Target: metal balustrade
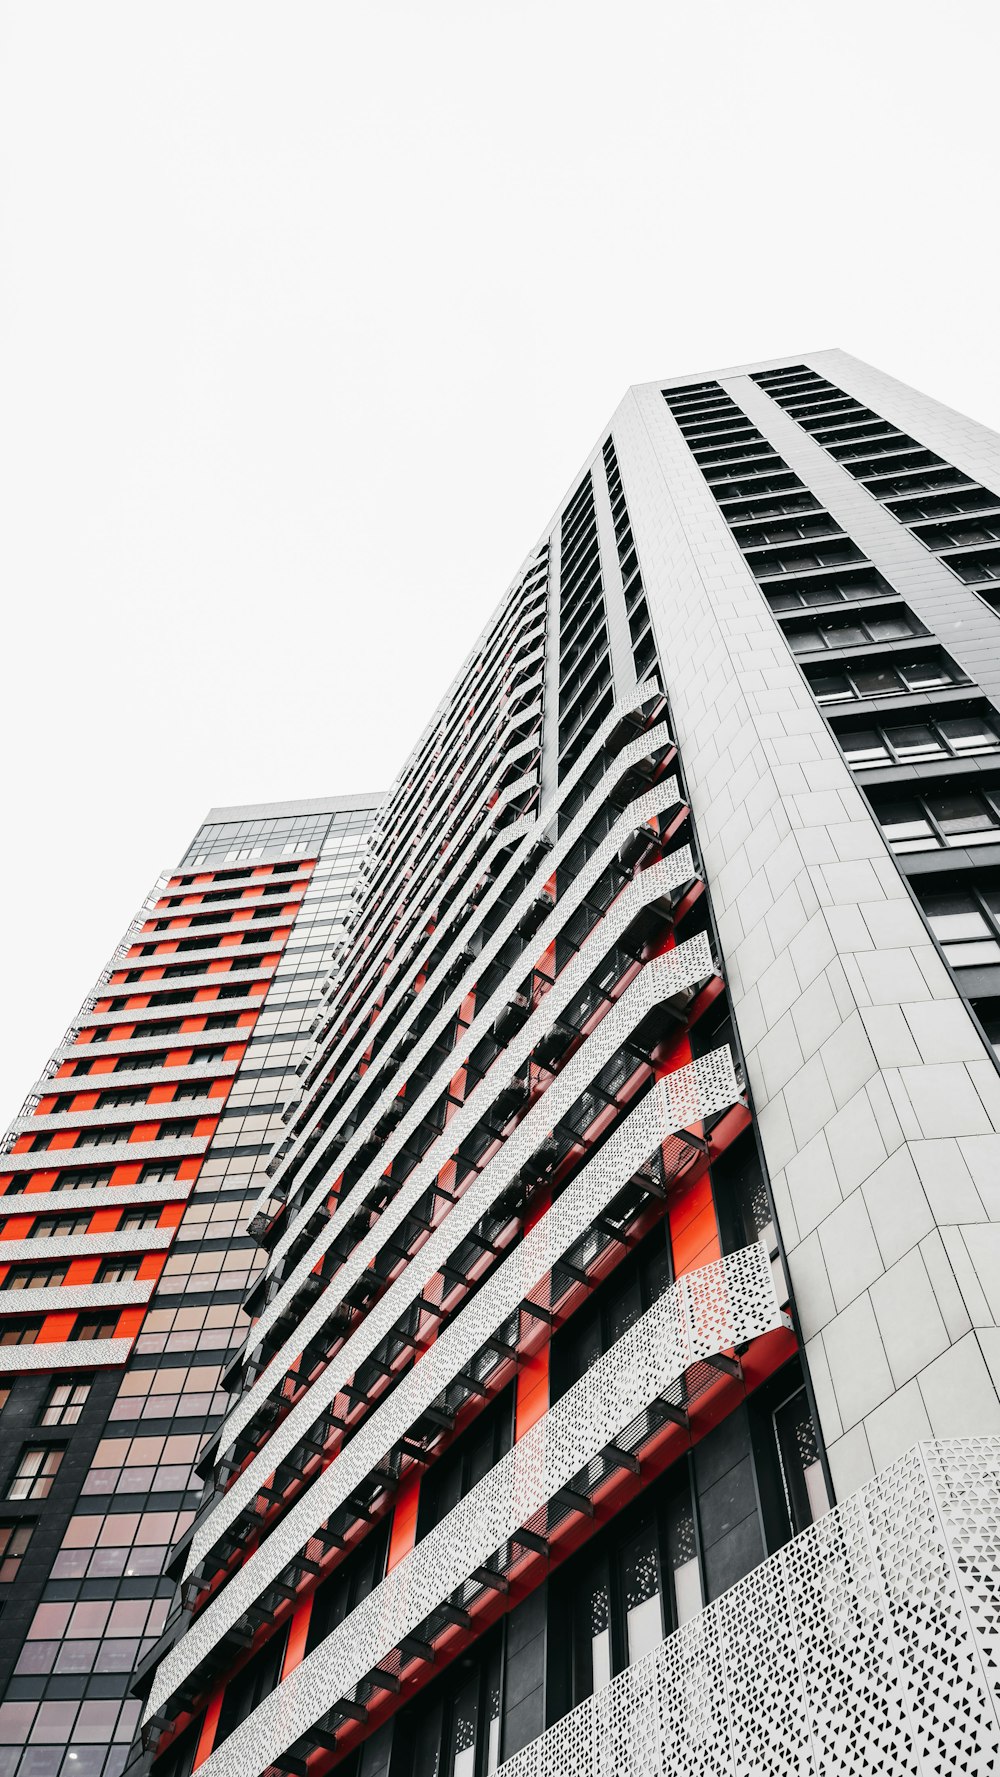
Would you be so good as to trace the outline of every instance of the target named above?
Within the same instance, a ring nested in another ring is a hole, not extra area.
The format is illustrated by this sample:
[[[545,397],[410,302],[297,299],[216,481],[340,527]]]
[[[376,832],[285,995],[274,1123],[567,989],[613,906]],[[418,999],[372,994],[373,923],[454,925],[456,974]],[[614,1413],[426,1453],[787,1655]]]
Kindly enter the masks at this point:
[[[919,1444],[726,1592],[723,1596],[501,1766],[497,1777],[611,1777],[669,1772],[690,1777],[951,1777],[988,1777],[1000,1763],[1000,1439],[974,1438]],[[204,1777],[236,1777],[234,1735],[203,1769]]]
[[[686,1374],[695,1366],[784,1325],[765,1248],[752,1245],[680,1278],[509,1451],[422,1542],[406,1555],[366,1599],[204,1764],[205,1777],[264,1769],[341,1700],[353,1701],[356,1689],[384,1662],[387,1690],[414,1659],[400,1647],[459,1592],[462,1610],[490,1586],[475,1576],[485,1566],[498,1575],[519,1564],[512,1543],[525,1555],[552,1524],[554,1503],[563,1487],[588,1485],[581,1474],[613,1447],[641,1448],[655,1428],[655,1403],[678,1396]],[[150,1693],[148,1717],[156,1716],[218,1636],[210,1607],[158,1667]],[[268,1542],[286,1543],[286,1558],[293,1553],[289,1522],[278,1525]]]
[[[513,842],[521,833],[520,820],[534,824],[534,816],[517,810],[516,797],[538,796],[537,770],[533,774],[505,787],[492,807],[487,804],[488,788],[485,783],[449,844],[446,856],[434,855],[425,868],[428,879],[422,886],[422,896],[410,893],[391,908],[384,909],[368,944],[362,946],[352,933],[350,953],[355,973],[350,980],[341,980],[327,1003],[328,1028],[319,1041],[321,1064],[332,1063],[341,1039],[333,1027],[340,1020],[354,1026],[366,1015],[359,1001],[367,993],[367,1009],[388,990],[406,966],[407,948],[424,938],[426,921],[435,916],[436,905],[454,893],[453,885],[474,870],[481,873],[490,852]],[[531,765],[538,759],[534,746],[515,749],[505,762],[504,770],[520,752],[529,752]],[[322,1049],[333,1031],[333,1049]],[[503,816],[515,816],[504,825]],[[483,838],[490,842],[482,852]]]
[[[498,1195],[516,1178],[537,1147],[655,1005],[711,977],[715,968],[707,938],[703,934],[648,963],[513,1131],[382,1299],[369,1311],[328,1370],[308,1392],[306,1400],[324,1395],[343,1363],[365,1357]],[[447,1157],[436,1143],[430,1157],[418,1166],[369,1231],[354,1247],[321,1297],[308,1311],[259,1379],[232,1409],[220,1432],[219,1451],[228,1449],[312,1338],[320,1332],[346,1294],[433,1181]],[[568,969],[505,1052],[493,1094],[519,1072],[543,1030],[549,1029],[586,979],[587,967]],[[450,1154],[482,1115],[473,1095],[448,1124],[449,1138],[443,1145]],[[649,871],[649,889],[662,894],[689,872],[689,858],[676,862],[676,857]],[[325,1235],[339,1219],[335,1214],[298,1268],[306,1276],[329,1245]],[[614,937],[614,918],[610,914],[591,937],[597,953]],[[255,1345],[261,1326],[276,1319],[272,1302],[246,1341]],[[633,905],[618,915],[624,927],[639,910]],[[575,961],[586,959],[586,945]]]
[[[617,854],[618,849],[633,830],[664,814],[679,803],[677,779],[668,777],[630,803],[558,901],[549,916],[535,932],[524,955],[513,962],[462,1036],[462,1049],[467,1055],[485,1037],[504,1002],[516,991],[529,968],[528,955],[542,956]],[[525,909],[585,830],[598,803],[598,791],[547,854],[510,913],[483,948],[408,1059],[407,1072],[412,1072],[445,1028],[470,989],[513,934]],[[462,1059],[458,1051],[437,1069],[437,1078],[427,1084],[382,1146],[377,1169],[370,1168],[352,1188],[331,1219],[323,1244],[327,1245],[358,1204],[362,1187],[376,1181],[419,1124]],[[384,1092],[337,1157],[337,1170],[342,1172],[369,1136],[402,1085],[398,1073],[386,1079]],[[361,1081],[310,1157],[312,1165],[332,1142],[361,1088]],[[306,1218],[325,1203],[330,1187],[321,1179],[297,1214]],[[277,1242],[266,1267],[267,1276],[274,1272],[296,1234],[293,1226]],[[504,1064],[500,1057],[489,1072],[499,1083]],[[294,1149],[275,1176],[276,1184],[294,1158]],[[688,876],[696,872],[688,852]],[[630,764],[646,756],[641,749]],[[396,1040],[409,1021],[402,1021]],[[263,1320],[255,1330],[262,1337]]]
[[[512,860],[489,896],[485,897],[473,922],[463,921],[441,966],[444,970],[466,944],[471,933],[497,899],[503,882],[516,873],[541,831],[549,829],[567,798],[577,787],[614,730],[651,699],[648,686],[645,691],[612,712],[601,726],[575,766],[563,782],[555,799],[547,808],[544,828],[533,820],[525,824],[520,855]],[[357,1040],[356,1023],[367,1015],[382,987],[381,977],[371,989],[368,1001],[359,1009],[345,1010],[344,1017],[350,1017],[351,1030],[320,1064],[338,1068],[339,1073],[350,1072],[356,1057],[344,1061],[342,1051],[348,1042]],[[646,751],[671,742],[663,725],[650,728],[642,737]],[[613,782],[624,768],[625,755],[631,753],[637,742],[632,741],[607,768],[601,783]],[[409,985],[412,975],[400,983],[379,1014],[379,1020],[389,1014]],[[378,1023],[374,1022],[361,1033],[365,1044],[377,1033]],[[414,965],[414,970],[421,965],[437,940],[431,939]],[[320,1063],[317,1058],[310,1056],[306,1071],[313,1074]],[[591,794],[594,805],[601,792],[600,784]],[[426,909],[428,919],[436,916],[433,904]],[[306,1091],[315,1092],[315,1083],[308,1083]]]
[[[309,1542],[371,1474],[384,1467],[388,1455],[432,1404],[441,1403],[449,1388],[473,1371],[480,1381],[489,1371],[476,1360],[502,1330],[502,1342],[493,1352],[494,1361],[509,1345],[512,1321],[525,1306],[546,1315],[566,1311],[575,1278],[558,1278],[561,1262],[572,1251],[574,1272],[593,1267],[613,1237],[597,1232],[598,1220],[657,1150],[693,1122],[698,1125],[733,1104],[737,1086],[727,1051],[720,1051],[667,1078],[640,1102],[596,1155],[476,1293],[444,1328],[387,1399],[380,1404],[284,1517],[282,1541],[269,1539],[230,1580],[224,1593],[208,1606],[220,1633],[230,1627],[282,1574],[292,1558],[288,1549],[307,1549],[311,1559],[322,1554],[321,1541]],[[193,1574],[217,1526],[214,1516],[196,1527],[187,1573]],[[691,1160],[694,1151],[675,1142],[681,1167]],[[268,1445],[268,1461],[280,1461],[278,1442]]]

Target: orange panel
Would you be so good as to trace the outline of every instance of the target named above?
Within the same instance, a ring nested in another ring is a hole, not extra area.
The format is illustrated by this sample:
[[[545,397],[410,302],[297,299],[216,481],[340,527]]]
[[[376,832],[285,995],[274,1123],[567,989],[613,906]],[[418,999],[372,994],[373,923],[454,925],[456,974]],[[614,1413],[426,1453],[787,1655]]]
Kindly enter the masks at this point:
[[[391,1571],[406,1554],[415,1546],[417,1517],[419,1500],[420,1475],[417,1471],[402,1483],[397,1494],[393,1515],[387,1564],[387,1571]]]
[[[678,1277],[721,1256],[721,1247],[710,1175],[706,1172],[687,1190],[683,1189],[672,1198],[668,1208],[675,1273]]]
[[[217,1689],[208,1703],[198,1740],[193,1766],[195,1770],[208,1759],[212,1752],[221,1711],[225,1688],[224,1682]]]

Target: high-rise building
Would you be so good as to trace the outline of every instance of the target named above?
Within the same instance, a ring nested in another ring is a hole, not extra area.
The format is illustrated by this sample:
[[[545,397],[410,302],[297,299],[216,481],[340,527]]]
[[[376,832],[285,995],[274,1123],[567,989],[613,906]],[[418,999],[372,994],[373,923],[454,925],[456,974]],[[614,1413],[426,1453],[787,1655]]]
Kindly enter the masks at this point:
[[[117,1777],[128,1758],[141,1706],[130,1694],[134,1670],[172,1618],[177,1590],[165,1571],[170,1547],[191,1526],[201,1495],[193,1463],[228,1405],[222,1369],[248,1326],[240,1304],[264,1261],[247,1225],[318,1006],[323,978],[343,937],[352,884],[377,798],[360,796],[211,811],[176,869],[159,880],[8,1133],[0,1158],[0,1768],[5,1777]]]
[[[825,352],[630,389],[440,705],[371,826],[344,946],[330,975],[250,1224],[265,1254],[245,1302],[253,1325],[220,1379],[232,1402],[194,1458],[206,1491],[169,1558],[181,1595],[136,1677],[143,1724],[132,1762],[155,1777],[551,1777],[663,1771],[710,1777],[995,1771],[1000,1760],[1000,1193],[1000,439],[842,353]]]

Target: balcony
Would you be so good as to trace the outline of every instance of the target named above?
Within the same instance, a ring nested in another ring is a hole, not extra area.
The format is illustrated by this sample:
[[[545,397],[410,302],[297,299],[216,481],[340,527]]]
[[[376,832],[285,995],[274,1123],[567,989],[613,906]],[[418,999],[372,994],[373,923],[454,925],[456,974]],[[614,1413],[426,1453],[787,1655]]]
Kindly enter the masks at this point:
[[[707,941],[702,936],[651,961],[510,1137],[378,1304],[368,1312],[350,1339],[227,1494],[218,1520],[228,1522],[255,1497],[264,1474],[285,1458],[322,1410],[337,1402],[340,1391],[452,1254],[486,1208],[517,1178],[541,1141],[654,1009],[712,972],[713,964]],[[655,1105],[656,1133],[614,1179],[619,1189],[662,1138],[737,1102],[740,1091],[728,1048],[722,1048],[660,1081],[645,1111],[642,1103],[620,1127],[623,1143],[633,1127],[642,1129]],[[415,1175],[341,1267],[333,1287],[299,1320],[294,1333],[295,1356],[323,1330],[333,1311],[426,1185]],[[220,1442],[220,1454],[232,1446],[284,1374],[293,1352],[278,1356],[228,1415]],[[612,1170],[607,1144],[603,1174]],[[208,1551],[210,1537],[195,1558]]]
[[[1000,1720],[996,1654],[1000,1615],[999,1439],[983,1438],[920,1444],[737,1584],[708,1608],[499,1768],[499,1777],[607,1777],[610,1772],[732,1775],[751,1772],[777,1777],[959,1772],[986,1777],[1000,1759]]]
[[[370,1699],[380,1692],[394,1695],[413,1664],[455,1652],[453,1630],[470,1631],[538,1558],[547,1561],[572,1519],[593,1516],[594,1506],[624,1472],[635,1474],[666,1425],[685,1438],[691,1406],[733,1368],[729,1353],[785,1326],[766,1249],[758,1245],[739,1250],[679,1279],[503,1457],[427,1537],[422,1540],[289,1678],[273,1692],[205,1767],[205,1777],[216,1777],[224,1770],[264,1770],[288,1750],[289,1741],[319,1725],[319,1737],[366,1718]],[[150,1693],[149,1718],[155,1719],[220,1634],[218,1606],[201,1616],[157,1670]],[[252,1560],[237,1577],[248,1587],[261,1583]],[[286,1544],[295,1528],[291,1524],[275,1533]],[[218,1601],[231,1614],[232,1598]]]

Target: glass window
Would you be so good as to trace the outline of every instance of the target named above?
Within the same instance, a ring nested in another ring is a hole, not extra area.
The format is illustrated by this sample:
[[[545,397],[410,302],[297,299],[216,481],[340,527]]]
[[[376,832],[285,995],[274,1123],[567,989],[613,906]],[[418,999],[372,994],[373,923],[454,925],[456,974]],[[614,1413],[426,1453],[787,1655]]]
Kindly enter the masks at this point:
[[[956,675],[940,655],[929,655],[912,662],[898,663],[898,669],[907,688],[912,691],[931,688],[955,682]]]
[[[275,1688],[279,1680],[287,1635],[287,1628],[274,1634],[227,1683],[218,1724],[217,1737],[219,1744],[232,1733]]]
[[[574,1669],[574,1697],[578,1699],[589,1696],[609,1682],[614,1673],[611,1631],[611,1593],[607,1559],[595,1563],[583,1586],[578,1608],[574,1614],[575,1628]]]
[[[24,1290],[58,1286],[64,1281],[68,1269],[67,1265],[58,1266],[22,1265],[12,1267],[8,1270],[3,1287],[8,1290]]]
[[[626,1544],[622,1552],[622,1581],[624,1600],[628,1664],[632,1664],[657,1645],[663,1638],[664,1632],[659,1557],[655,1524],[651,1521]]]
[[[847,675],[841,672],[824,672],[810,677],[810,684],[817,702],[824,703],[846,700],[854,697],[855,693]]]
[[[858,697],[873,698],[898,695],[901,689],[898,673],[891,665],[866,664],[858,663],[852,667],[852,676]]]
[[[674,1486],[666,1507],[666,1554],[673,1592],[674,1620],[678,1627],[697,1615],[703,1607],[704,1600],[692,1495],[686,1467],[682,1466],[679,1483]]]
[[[930,795],[925,798],[928,809],[940,826],[950,845],[965,845],[989,843],[994,839],[1000,820],[991,806],[977,794],[956,792]]]
[[[846,758],[853,769],[861,769],[892,763],[892,758],[885,737],[878,729],[843,732],[838,737]]]
[[[48,1496],[62,1461],[63,1453],[62,1448],[47,1446],[28,1446],[23,1449],[8,1490],[8,1497],[12,1499],[40,1499]]]
[[[963,942],[989,935],[989,927],[982,913],[977,908],[966,912],[954,912],[929,915],[929,922],[933,931],[942,943],[951,942]]]
[[[941,718],[937,725],[944,738],[954,753],[963,755],[997,750],[1000,746],[1000,738],[991,724],[984,716]]]
[[[77,1216],[39,1217],[33,1224],[29,1232],[29,1237],[38,1239],[74,1237],[87,1232],[91,1218],[89,1212]]]
[[[119,1283],[137,1281],[141,1262],[137,1259],[108,1259],[103,1262],[98,1273],[98,1283]]]
[[[57,1383],[52,1388],[40,1422],[44,1425],[76,1424],[79,1420],[90,1391],[90,1381],[76,1379]]]
[[[866,619],[865,627],[872,641],[883,642],[904,638],[914,634],[914,625],[907,615],[900,613],[883,616],[872,616]]]
[[[824,646],[837,648],[863,645],[867,639],[865,627],[861,622],[850,623],[836,619],[824,619],[818,623],[817,638]]]
[[[944,755],[945,749],[939,737],[929,725],[919,724],[906,724],[887,730],[887,738],[897,759],[903,764]]]
[[[41,1329],[42,1321],[37,1320],[15,1320],[7,1322],[0,1327],[0,1346],[9,1345],[31,1344],[35,1342]]]
[[[791,1525],[796,1534],[827,1512],[830,1503],[820,1457],[818,1440],[804,1388],[800,1389],[775,1411],[773,1419],[783,1481]]]
[[[498,1768],[500,1752],[501,1701],[501,1669],[499,1644],[494,1640],[479,1650],[474,1660],[463,1661],[461,1673],[444,1686],[444,1693],[418,1710],[405,1738],[409,1754],[403,1765],[410,1777],[487,1777]]]
[[[33,1528],[30,1522],[0,1524],[0,1583],[11,1583],[17,1579],[21,1560],[29,1545]]]
[[[105,1340],[115,1338],[119,1316],[113,1315],[104,1318],[82,1317],[77,1320],[70,1335],[71,1340],[76,1341]]]
[[[902,854],[936,848],[941,842],[916,799],[906,799],[879,804],[877,813],[885,838],[895,851]]]

